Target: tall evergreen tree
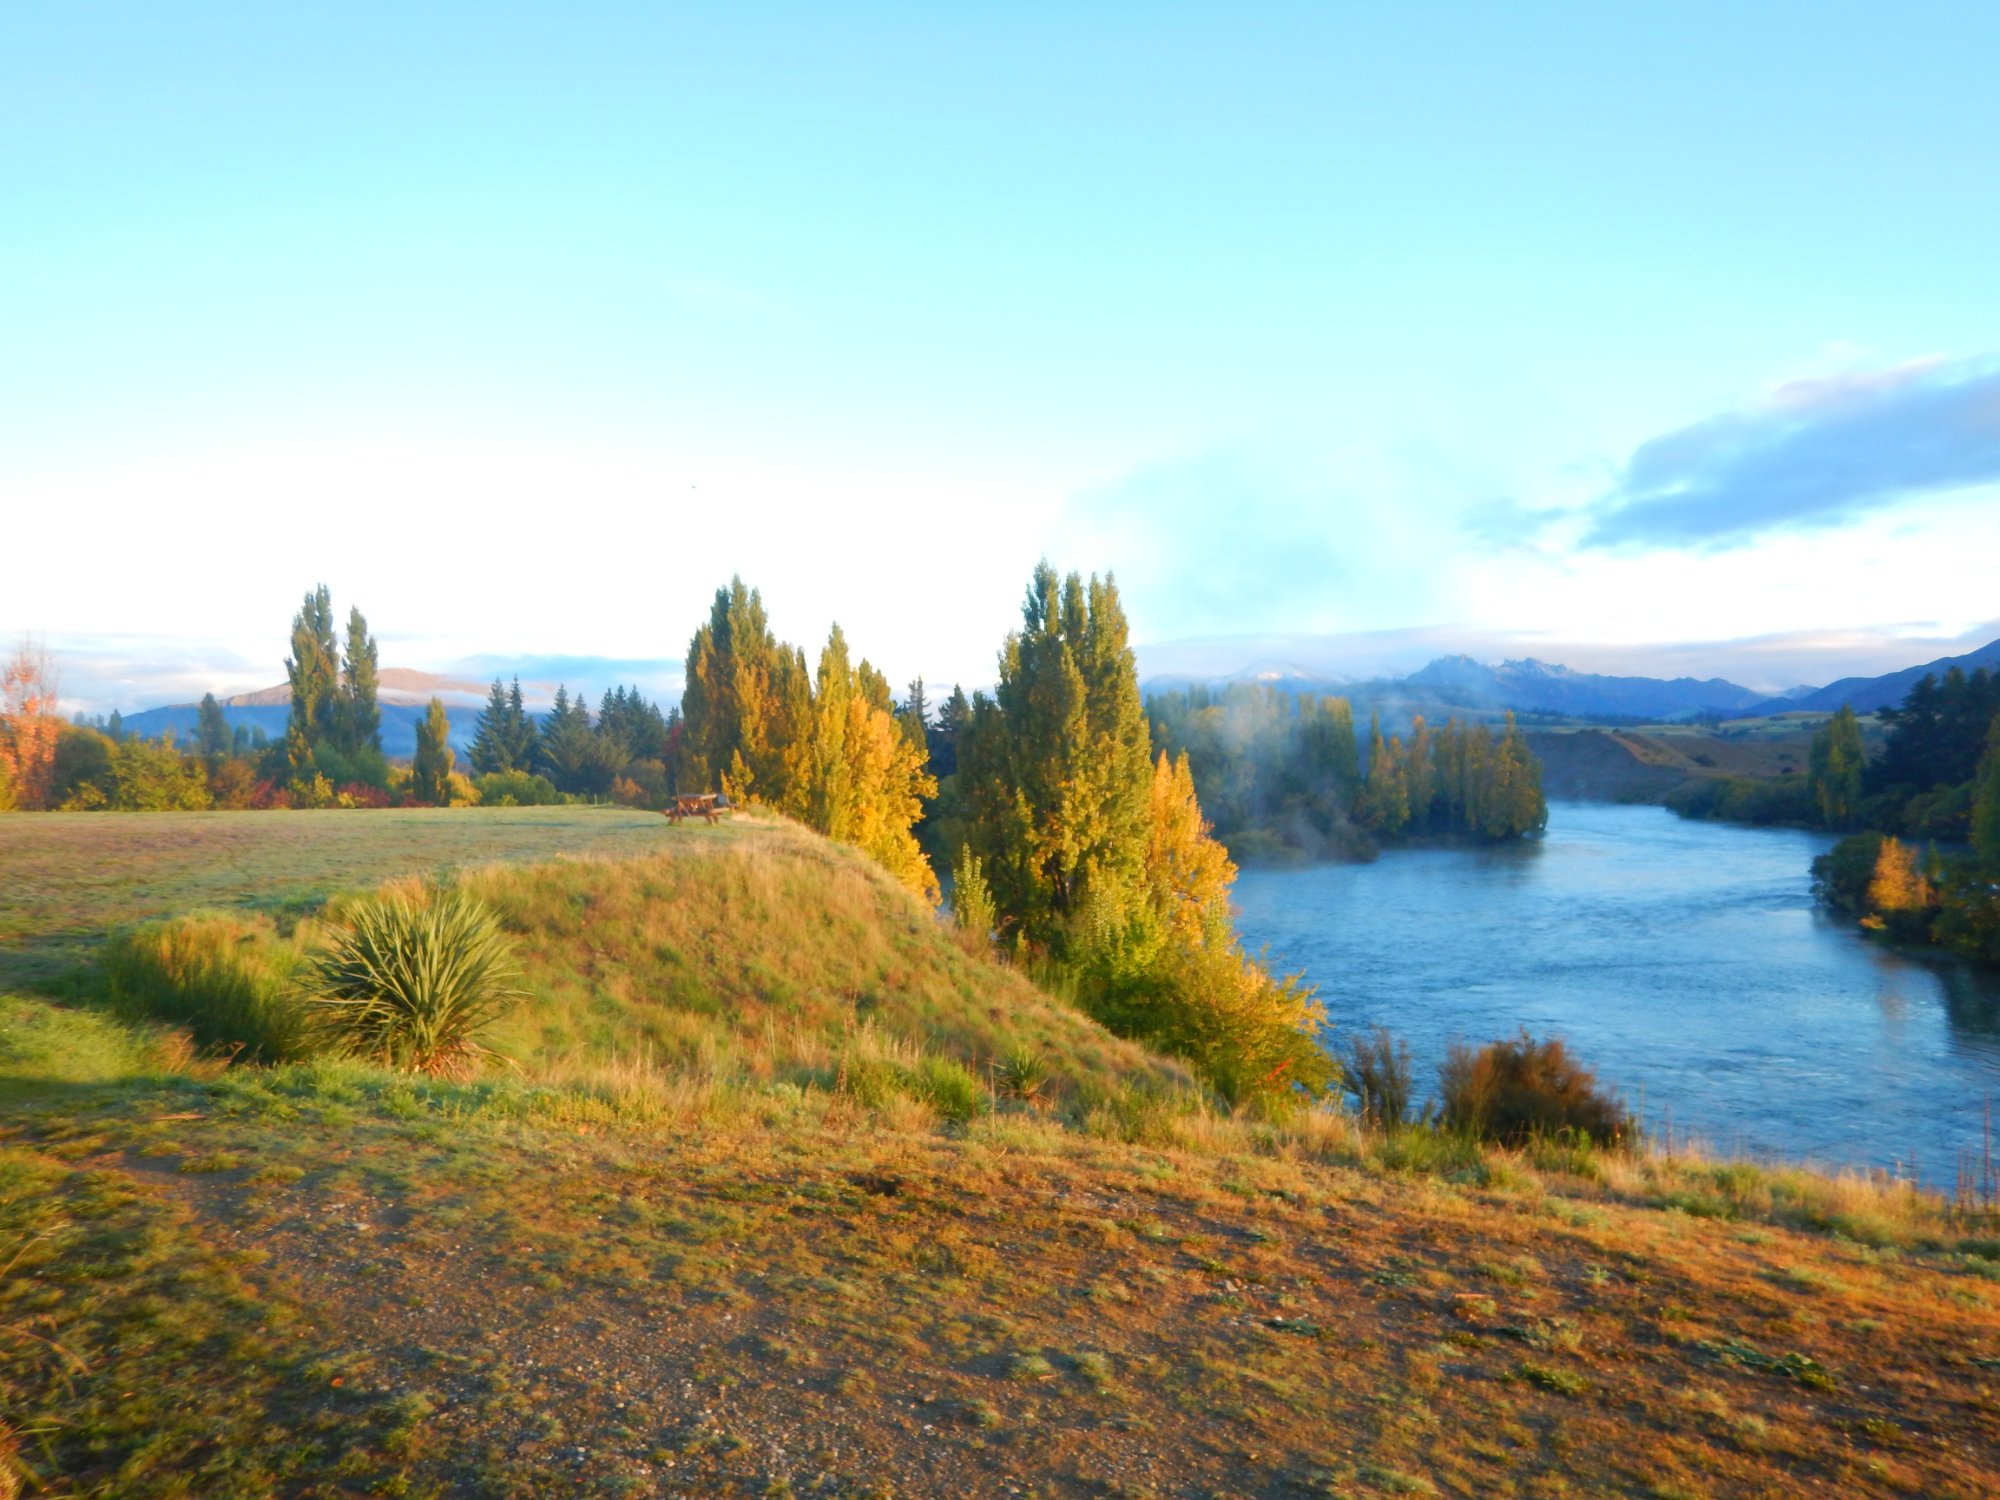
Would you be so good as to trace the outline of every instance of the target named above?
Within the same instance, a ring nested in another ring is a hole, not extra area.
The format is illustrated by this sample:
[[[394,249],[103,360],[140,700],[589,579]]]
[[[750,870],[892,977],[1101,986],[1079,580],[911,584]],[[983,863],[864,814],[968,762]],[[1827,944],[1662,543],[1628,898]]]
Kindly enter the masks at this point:
[[[444,705],[439,698],[432,697],[424,718],[418,722],[415,754],[410,785],[412,798],[421,803],[437,806],[447,805],[450,799],[449,779],[455,755],[449,744],[449,724]]]
[[[286,662],[290,701],[284,754],[290,777],[294,782],[309,781],[318,771],[316,752],[333,731],[339,680],[338,658],[329,590],[323,583],[307,594],[292,626],[291,653]]]
[[[476,722],[474,735],[469,751],[469,761],[474,772],[481,775],[507,772],[517,768],[513,757],[514,747],[508,695],[500,679],[496,677],[491,686],[487,703]]]
[[[571,792],[585,792],[592,766],[592,736],[589,712],[580,699],[572,701],[564,684],[558,686],[551,712],[542,721],[533,766],[560,790]]]

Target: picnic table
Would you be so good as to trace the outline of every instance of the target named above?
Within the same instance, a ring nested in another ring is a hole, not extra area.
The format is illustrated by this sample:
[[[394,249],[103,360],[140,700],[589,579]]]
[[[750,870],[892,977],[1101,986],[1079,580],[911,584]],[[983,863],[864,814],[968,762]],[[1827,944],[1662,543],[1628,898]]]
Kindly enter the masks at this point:
[[[725,804],[719,805],[718,795],[712,794],[677,794],[671,804],[662,810],[670,822],[677,823],[692,817],[701,817],[710,823],[715,823],[720,815],[727,813],[731,809]]]

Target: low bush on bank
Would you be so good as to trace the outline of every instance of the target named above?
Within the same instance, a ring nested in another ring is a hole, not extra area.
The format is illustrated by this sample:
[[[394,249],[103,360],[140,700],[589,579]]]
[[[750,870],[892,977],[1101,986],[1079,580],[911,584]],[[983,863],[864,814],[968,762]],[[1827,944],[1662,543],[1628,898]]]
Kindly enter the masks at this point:
[[[1637,1131],[1633,1116],[1615,1097],[1598,1087],[1594,1073],[1573,1057],[1559,1037],[1538,1041],[1524,1031],[1516,1041],[1497,1041],[1477,1050],[1455,1043],[1440,1070],[1441,1114],[1444,1126],[1484,1140],[1518,1148],[1540,1138],[1580,1137],[1602,1147],[1627,1143]]]

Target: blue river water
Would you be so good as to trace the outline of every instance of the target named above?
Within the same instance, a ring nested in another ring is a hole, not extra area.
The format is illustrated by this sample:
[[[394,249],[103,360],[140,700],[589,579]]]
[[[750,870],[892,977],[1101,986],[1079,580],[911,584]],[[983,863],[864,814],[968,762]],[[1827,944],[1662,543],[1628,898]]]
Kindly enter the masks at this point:
[[[1832,840],[1812,833],[1685,821],[1659,808],[1557,802],[1542,840],[1510,847],[1391,850],[1374,864],[1244,870],[1235,887],[1242,937],[1283,972],[1301,971],[1319,987],[1338,1052],[1346,1035],[1382,1024],[1410,1042],[1420,1095],[1453,1039],[1476,1043],[1517,1034],[1558,1035],[1641,1113],[1649,1131],[1732,1155],[1889,1169],[1947,1190],[1984,1152],[1988,1100],[2000,1105],[2000,975],[1890,951],[1812,902],[1808,865]]]

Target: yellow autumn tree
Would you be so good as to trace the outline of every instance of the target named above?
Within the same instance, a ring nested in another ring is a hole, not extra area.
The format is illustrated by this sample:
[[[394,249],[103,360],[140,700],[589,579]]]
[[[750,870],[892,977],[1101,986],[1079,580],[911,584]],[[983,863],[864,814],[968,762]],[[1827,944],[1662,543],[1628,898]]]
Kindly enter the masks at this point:
[[[1868,924],[1908,933],[1924,925],[1938,904],[1938,891],[1919,866],[1917,849],[1895,838],[1886,836],[1881,842],[1864,901]]]

